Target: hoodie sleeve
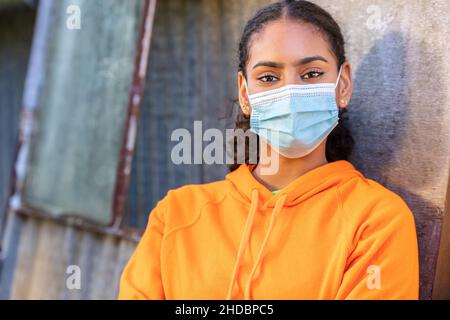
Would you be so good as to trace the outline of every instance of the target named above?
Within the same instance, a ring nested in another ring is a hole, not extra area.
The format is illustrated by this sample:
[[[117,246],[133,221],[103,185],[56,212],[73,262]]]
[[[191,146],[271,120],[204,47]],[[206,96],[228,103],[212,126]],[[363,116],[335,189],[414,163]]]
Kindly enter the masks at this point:
[[[130,259],[124,269],[120,280],[119,299],[122,300],[142,299],[161,300],[165,299],[164,291],[161,278],[160,255],[161,244],[164,231],[164,221],[161,209],[157,206],[151,211],[146,229],[140,241]]]
[[[404,201],[398,195],[390,196],[379,202],[360,216],[359,221],[351,234],[350,243],[350,253],[347,259],[345,270],[337,295],[335,299],[368,300],[376,299],[387,300],[418,299],[419,291],[419,273],[418,250],[415,223],[413,215]],[[356,208],[346,208],[347,213]]]

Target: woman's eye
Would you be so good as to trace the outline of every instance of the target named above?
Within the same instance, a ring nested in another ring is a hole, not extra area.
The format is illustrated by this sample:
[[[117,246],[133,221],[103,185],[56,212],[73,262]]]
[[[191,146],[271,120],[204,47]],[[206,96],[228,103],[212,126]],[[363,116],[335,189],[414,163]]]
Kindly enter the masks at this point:
[[[306,80],[319,77],[319,76],[323,75],[323,72],[316,71],[312,71],[307,73],[301,77],[304,80]]]
[[[265,75],[257,79],[263,82],[273,82],[277,80],[277,78],[275,76],[271,75]]]

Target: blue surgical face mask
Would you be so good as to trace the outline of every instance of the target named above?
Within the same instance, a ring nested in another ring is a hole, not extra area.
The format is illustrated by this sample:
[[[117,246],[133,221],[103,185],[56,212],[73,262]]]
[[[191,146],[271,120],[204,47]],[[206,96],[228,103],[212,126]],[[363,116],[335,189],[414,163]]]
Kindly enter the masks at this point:
[[[306,85],[289,85],[276,89],[249,95],[246,81],[244,81],[252,110],[250,121],[251,131],[255,133],[275,150],[282,155],[288,158],[300,158],[309,154],[317,148],[327,137],[338,124],[339,120],[339,110],[336,103],[335,90],[339,82],[341,71],[340,69],[336,83],[325,83]]]

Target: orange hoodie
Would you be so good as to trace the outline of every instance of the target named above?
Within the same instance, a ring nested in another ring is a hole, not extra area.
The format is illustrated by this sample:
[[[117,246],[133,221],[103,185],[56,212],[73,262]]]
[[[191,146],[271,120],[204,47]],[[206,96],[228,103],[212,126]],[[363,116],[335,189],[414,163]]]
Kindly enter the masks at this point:
[[[152,210],[144,235],[121,275],[119,299],[414,299],[418,299],[418,251],[414,218],[404,201],[397,195],[359,173],[348,161],[337,161],[314,169],[301,176],[274,195],[254,178],[251,172],[253,166],[243,165],[227,175],[225,180],[201,185],[188,185],[169,192]]]

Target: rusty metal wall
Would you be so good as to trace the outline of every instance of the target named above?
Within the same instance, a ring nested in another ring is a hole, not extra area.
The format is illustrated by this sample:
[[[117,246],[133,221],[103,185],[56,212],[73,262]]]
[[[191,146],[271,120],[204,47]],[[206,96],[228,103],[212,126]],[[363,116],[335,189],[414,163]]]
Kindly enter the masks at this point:
[[[450,3],[446,1],[384,1],[380,0],[340,1],[321,0],[315,1],[331,11],[342,25],[347,41],[348,56],[353,66],[355,85],[355,94],[350,106],[350,120],[357,144],[356,152],[352,162],[365,174],[399,193],[411,207],[416,219],[419,237],[421,268],[421,297],[428,300],[431,296],[450,168],[450,85],[449,80],[450,42],[445,31],[450,21],[442,12],[450,12]],[[236,68],[235,51],[242,25],[255,8],[272,1],[216,0],[194,1],[172,0],[158,2],[147,83],[147,90],[143,108],[128,205],[128,220],[131,224],[142,225],[155,202],[169,189],[183,184],[209,181],[222,178],[226,170],[205,166],[176,167],[170,163],[170,131],[179,127],[191,128],[193,120],[203,120],[207,127],[225,126],[216,116],[222,114],[228,100],[236,95]],[[50,221],[17,217],[16,225],[9,230],[20,230],[15,271],[11,298],[115,298],[120,270],[133,250],[134,242],[58,225]],[[78,292],[69,292],[64,289],[66,266],[71,263],[81,265],[84,276],[82,290]]]
[[[26,73],[33,32],[35,16],[34,10],[21,6],[0,10],[0,228],[8,195],[10,191],[10,182],[14,153],[16,146],[18,131],[23,89]]]
[[[200,0],[194,1],[176,0],[158,1],[145,92],[145,97],[143,102],[135,155],[132,170],[126,217],[126,221],[132,226],[143,228],[148,214],[158,200],[166,194],[167,190],[187,184],[209,182],[223,178],[228,169],[222,165],[175,165],[171,160],[171,150],[178,142],[171,142],[171,133],[178,128],[185,128],[193,132],[193,121],[202,121],[202,133],[210,128],[224,129],[233,127],[232,100],[237,97],[237,45],[245,22],[257,9],[272,1],[264,0]]]
[[[139,197],[139,206],[134,208],[139,213],[140,225],[145,223],[150,208],[164,190],[188,183],[214,180],[221,177],[226,172],[225,168],[211,168],[199,166],[187,172],[182,168],[171,166],[166,152],[150,152],[156,148],[167,148],[167,142],[171,137],[164,135],[174,128],[192,125],[193,120],[204,120],[208,127],[224,127],[225,123],[218,118],[227,114],[225,109],[235,89],[235,46],[243,24],[250,14],[261,5],[262,1],[195,1],[173,0],[158,2],[156,14],[146,91],[138,140],[138,150],[133,168],[134,174],[131,182],[129,205]],[[10,258],[7,263],[12,271],[10,299],[114,299],[117,295],[117,289],[120,273],[136,245],[135,241],[61,225],[47,219],[19,216],[12,213],[8,230],[14,247],[9,253]],[[65,283],[67,278],[66,267],[73,264],[81,267],[82,290],[67,290]],[[205,90],[200,87],[212,76],[220,81],[212,88]],[[204,78],[204,82],[195,84],[195,89],[183,87],[189,79],[193,81]],[[219,116],[204,117],[206,109],[213,105]],[[172,76],[160,83],[166,90],[162,96],[158,82],[164,72]],[[160,166],[152,166],[148,159],[157,161]],[[189,52],[189,62],[184,59],[185,52]],[[154,193],[141,194],[151,189]],[[155,134],[162,139],[151,138]],[[174,73],[181,70],[182,76]]]
[[[5,226],[6,218],[6,207],[11,187],[12,169],[16,147],[22,99],[22,93],[27,69],[29,54],[31,46],[35,19],[35,11],[22,5],[17,2],[15,6],[11,7],[0,6],[0,270],[5,272],[0,272],[0,299],[8,298],[9,294],[7,289],[11,287],[12,279],[8,276],[14,268],[14,258],[7,262],[13,262],[8,264],[3,261],[4,255],[4,246],[2,242],[2,237]]]
[[[39,217],[33,212],[34,218],[22,215],[18,216],[17,209],[22,205],[16,196],[20,191],[17,187],[20,183],[16,182],[16,190],[14,205],[8,217],[1,257],[0,297],[18,299],[114,299],[117,295],[118,278],[123,267],[132,252],[126,248],[132,248],[136,243],[119,236],[109,229],[76,227],[58,223],[54,219]],[[36,77],[42,77],[47,69],[38,67],[43,65],[41,57],[46,58],[52,63],[58,63],[53,59],[48,59],[44,47],[53,43],[54,37],[46,38],[48,29],[41,27],[51,25],[50,20],[64,21],[65,11],[54,10],[53,4],[63,5],[68,4],[45,0],[39,3],[46,8],[39,12],[39,22],[34,34],[33,55],[28,72],[26,91],[23,105],[28,107],[26,114],[28,121],[31,113],[29,109],[39,104],[33,93],[42,92],[43,87]],[[68,290],[65,281],[68,276],[65,272],[69,265],[80,266],[82,273],[82,285],[80,290]],[[141,15],[139,0],[126,5],[136,4],[135,9],[128,11],[119,0],[115,9],[122,10],[123,15],[116,12],[118,16],[122,16],[129,27],[134,29],[134,23],[124,17],[128,15]],[[83,7],[88,12],[98,13],[103,12],[99,2],[86,1]],[[106,22],[120,29],[115,31],[116,35],[124,36],[122,25],[114,22],[115,13],[109,9],[111,19],[103,18],[102,22]],[[127,44],[123,38],[116,37],[116,42],[120,42],[127,50],[134,50],[133,45],[136,41]],[[98,103],[97,107],[106,107],[111,111],[113,107],[127,107],[126,98],[123,105]],[[54,161],[52,173],[61,174],[62,162]],[[122,137],[120,127],[109,122],[107,127]],[[122,74],[132,73],[134,65],[132,63],[121,70]],[[38,180],[46,186],[52,184],[47,175]],[[80,146],[76,142],[65,144],[63,148],[74,149]],[[21,137],[30,131],[29,122],[27,127],[21,127]],[[55,121],[46,124],[45,128],[55,129]],[[42,108],[41,112],[48,116],[55,113]],[[109,207],[110,203],[99,198],[96,201]],[[104,40],[110,47],[113,43],[110,37]],[[66,128],[60,128],[59,136],[67,135],[67,131],[61,134]],[[71,79],[70,74],[64,73],[59,77]],[[119,153],[109,155],[108,159],[118,158]],[[22,173],[26,163],[22,159],[20,168]],[[87,29],[88,34],[95,37],[95,31]],[[83,116],[79,108],[73,108],[79,116]],[[50,146],[51,154],[60,152]],[[64,24],[58,24],[55,29],[65,28]],[[100,141],[95,145],[103,145],[106,141]],[[11,32],[11,28],[5,26],[6,32]],[[59,184],[60,190],[68,190]],[[123,244],[129,242],[128,246],[123,249]],[[65,120],[71,121],[71,117],[66,116]],[[99,116],[95,120],[106,120]],[[90,51],[96,57],[97,51]],[[19,144],[24,147],[23,138]],[[87,5],[93,6],[89,12]],[[34,146],[42,147],[34,141]],[[18,142],[13,138],[12,145]],[[101,213],[112,214],[107,210]],[[54,192],[49,198],[56,197]],[[14,155],[13,149],[8,154]],[[79,171],[87,170],[86,166]],[[113,28],[106,28],[114,32]],[[122,259],[121,252],[125,252]],[[128,87],[132,86],[129,80]],[[59,93],[58,89],[52,92]],[[102,157],[107,156],[101,152]],[[9,172],[13,171],[11,165]],[[79,202],[81,197],[77,197]]]
[[[12,288],[9,299],[116,299],[118,292],[118,280],[124,266],[135,247],[135,242],[111,235],[100,234],[74,227],[61,225],[54,222],[30,217],[14,216],[12,223],[16,225],[15,230],[19,230],[20,234]],[[71,274],[66,272],[69,265],[75,265],[81,268],[81,289],[69,290],[65,283]]]
[[[57,0],[59,1],[40,1],[40,8],[49,12],[47,17],[41,10],[36,31],[36,36],[45,36],[44,47],[33,46],[34,58],[39,54],[43,57],[33,62],[32,66],[40,65],[41,70],[29,68],[25,97],[30,97],[30,92],[37,92],[35,97],[24,101],[24,107],[29,113],[35,105],[33,131],[30,138],[27,170],[21,199],[27,206],[44,210],[55,215],[76,214],[107,225],[112,219],[112,210],[121,146],[127,117],[128,101],[132,84],[134,67],[141,22],[143,1],[137,0],[122,1],[118,0]],[[80,8],[80,30],[67,28],[68,16],[66,12],[71,5]],[[47,20],[45,29],[40,21]],[[28,79],[38,79],[34,83]]]

